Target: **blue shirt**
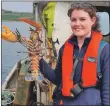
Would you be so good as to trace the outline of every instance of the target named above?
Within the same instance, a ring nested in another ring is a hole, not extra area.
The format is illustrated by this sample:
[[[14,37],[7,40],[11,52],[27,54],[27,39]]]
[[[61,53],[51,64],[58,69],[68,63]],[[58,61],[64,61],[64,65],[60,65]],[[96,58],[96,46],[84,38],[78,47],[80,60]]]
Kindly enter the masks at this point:
[[[110,67],[109,69],[110,55],[109,51],[110,47],[110,44],[107,44],[103,49],[101,55],[101,63],[102,79],[102,84],[100,90],[95,88],[88,88],[84,89],[82,93],[80,94],[75,98],[74,99],[70,97],[65,97],[61,95],[58,96],[56,100],[57,104],[56,102],[57,106],[59,101],[61,99],[65,100],[64,101],[64,105],[102,105],[102,104],[106,105],[110,105],[110,87],[109,83],[110,79]],[[44,75],[47,78],[53,83],[58,86],[62,83],[62,55],[64,47],[64,45],[60,48],[57,64],[55,70],[51,69],[51,68],[42,58],[40,61],[40,69],[41,71]],[[72,44],[74,44],[74,56],[78,57],[83,58],[89,43],[91,39],[91,37],[85,38],[82,48],[79,50],[78,44],[77,41],[77,37],[75,36],[73,36],[68,42]],[[75,83],[79,83],[81,81],[82,67],[82,61],[79,61],[76,67],[76,70],[73,79]]]

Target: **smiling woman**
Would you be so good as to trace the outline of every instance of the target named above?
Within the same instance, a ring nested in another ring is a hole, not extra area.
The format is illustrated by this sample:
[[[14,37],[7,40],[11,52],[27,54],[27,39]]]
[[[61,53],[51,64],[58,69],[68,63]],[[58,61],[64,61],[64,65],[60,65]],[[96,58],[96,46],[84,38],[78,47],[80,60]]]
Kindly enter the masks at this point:
[[[109,100],[110,99],[108,93],[109,95],[109,60],[110,62],[109,47],[110,45],[102,40],[102,34],[100,30],[97,29],[99,29],[98,20],[96,12],[96,7],[98,11],[102,12],[106,11],[109,14],[108,9],[109,6],[104,4],[106,2],[89,2],[91,3],[83,2],[78,3],[72,2],[57,2],[56,4],[54,17],[54,21],[52,25],[54,25],[54,29],[52,37],[55,35],[55,37],[59,37],[60,45],[60,46],[57,64],[55,70],[51,69],[44,59],[40,59],[40,70],[44,76],[57,86],[53,94],[54,106],[61,105],[110,105]],[[102,43],[106,44],[105,45],[102,52],[101,52],[99,48],[101,48],[103,44]],[[109,24],[109,15],[106,15],[108,18],[103,20],[103,22],[108,21]],[[67,11],[69,12],[68,19],[66,15]],[[110,30],[106,30],[109,31],[105,34],[108,34]],[[70,6],[69,11],[68,11],[68,7]],[[104,10],[103,7],[107,7]],[[104,17],[100,16],[103,18],[106,16],[104,15]],[[104,26],[105,28],[108,26]],[[46,15],[49,14],[48,12]],[[37,13],[36,16],[37,18]],[[71,26],[71,31],[70,29]]]

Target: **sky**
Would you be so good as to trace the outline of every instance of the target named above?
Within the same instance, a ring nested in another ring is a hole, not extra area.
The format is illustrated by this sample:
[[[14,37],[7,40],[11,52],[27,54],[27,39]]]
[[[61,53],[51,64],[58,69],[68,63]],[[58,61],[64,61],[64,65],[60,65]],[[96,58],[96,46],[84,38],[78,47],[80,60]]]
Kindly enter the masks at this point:
[[[0,8],[7,10],[15,11],[22,12],[32,12],[33,10],[33,5],[32,1],[28,1],[26,2],[27,1],[23,2],[18,1],[20,2],[16,1],[18,2],[12,1],[10,2],[2,1],[1,4],[2,7]]]

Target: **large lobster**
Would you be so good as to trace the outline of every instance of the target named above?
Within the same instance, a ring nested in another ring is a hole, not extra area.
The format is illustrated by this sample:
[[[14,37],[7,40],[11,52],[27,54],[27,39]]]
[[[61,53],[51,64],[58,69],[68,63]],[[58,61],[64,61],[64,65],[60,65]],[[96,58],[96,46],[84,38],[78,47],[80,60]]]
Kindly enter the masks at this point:
[[[27,81],[35,81],[37,80],[40,84],[41,86],[42,81],[44,78],[42,74],[40,73],[39,68],[39,58],[43,56],[42,51],[42,45],[43,41],[41,39],[41,26],[42,28],[41,24],[32,20],[30,20],[26,18],[21,18],[18,20],[23,21],[33,26],[34,27],[36,28],[34,29],[30,28],[30,39],[26,38],[27,37],[22,37],[19,31],[18,32],[17,28],[14,34],[7,26],[3,26],[3,27],[5,31],[3,32],[2,33],[2,39],[3,39],[10,42],[18,42],[27,48],[30,59],[31,60],[29,70],[27,71],[30,71],[26,74],[25,79]]]

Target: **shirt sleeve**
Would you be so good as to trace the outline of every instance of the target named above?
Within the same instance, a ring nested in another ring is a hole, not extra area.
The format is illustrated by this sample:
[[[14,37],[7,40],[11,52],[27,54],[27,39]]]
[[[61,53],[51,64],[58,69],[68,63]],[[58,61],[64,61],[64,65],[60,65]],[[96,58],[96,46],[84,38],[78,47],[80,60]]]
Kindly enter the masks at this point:
[[[62,49],[64,48],[60,48],[59,52],[59,56],[58,57],[56,66],[55,70],[54,70],[48,65],[44,59],[41,59],[39,63],[40,70],[43,75],[49,80],[56,85],[59,85],[61,82],[62,76],[61,78],[62,74],[61,76],[62,64],[62,60],[61,62],[62,58]]]
[[[107,44],[102,51],[101,56],[101,62],[102,76],[102,87],[101,91],[102,103],[104,105],[110,105],[110,65],[109,67],[110,63],[110,44]]]

